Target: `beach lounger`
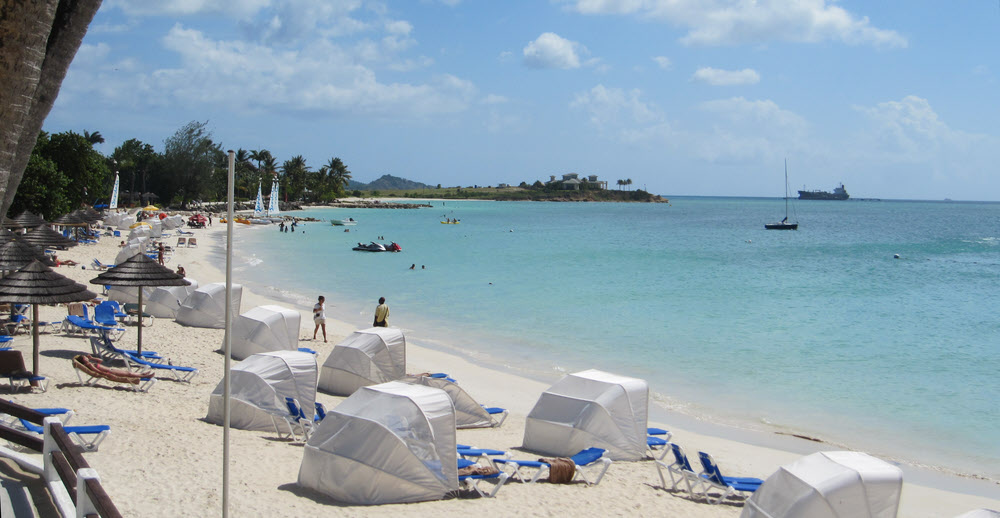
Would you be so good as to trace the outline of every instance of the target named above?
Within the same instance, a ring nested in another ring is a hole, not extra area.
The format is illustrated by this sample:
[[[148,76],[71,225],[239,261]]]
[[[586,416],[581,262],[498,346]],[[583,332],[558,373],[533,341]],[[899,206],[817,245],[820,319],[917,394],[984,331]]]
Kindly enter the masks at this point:
[[[192,237],[193,238],[188,238],[188,247],[196,247],[198,246],[197,241],[197,239]]]
[[[589,485],[597,485],[602,479],[612,462],[610,458],[604,457],[605,450],[598,448],[587,448],[570,457],[576,466],[574,481],[577,477]],[[521,468],[532,468],[536,470],[529,483],[535,483],[549,473],[550,464],[542,461],[536,461],[505,459],[494,459],[494,463],[513,467],[513,471],[508,474],[522,482],[526,481],[524,476],[521,472]]]
[[[27,387],[32,390],[37,389],[44,393],[47,390],[48,380],[45,376],[34,376],[32,372],[26,369],[21,351],[10,349],[8,350],[0,350],[0,377],[4,377],[8,380],[9,390],[13,392],[22,388]]]
[[[97,305],[94,310],[94,323],[108,328],[104,334],[108,335],[111,340],[118,340],[124,335],[125,329],[117,327],[118,321],[116,317],[115,306],[106,300]]]
[[[704,470],[698,475],[706,482],[705,497],[709,503],[716,504],[731,496],[739,494],[743,496],[756,491],[764,481],[758,478],[750,477],[731,477],[723,476],[717,464],[710,454],[699,451],[699,459]],[[720,490],[720,496],[713,500],[709,496],[708,491],[711,487]]]
[[[315,402],[315,421],[319,422],[326,418],[326,410],[324,405],[319,402]]]
[[[111,326],[104,326],[75,315],[68,315],[62,324],[62,330],[67,334],[72,334],[79,333],[85,335],[91,333],[99,334],[106,332],[110,332],[119,336],[125,333],[125,329]]]
[[[500,459],[507,460],[511,457],[510,453],[505,451],[492,449],[476,448],[464,445],[459,445],[457,450],[459,457],[469,460],[476,463],[480,463],[480,461],[484,461],[496,469],[500,469],[500,466],[494,461]]]
[[[123,309],[127,316],[129,323],[138,323],[139,313],[139,305],[136,303],[126,303]],[[142,313],[143,322],[149,324],[143,324],[152,327],[156,317],[144,311]]]
[[[314,355],[318,355],[318,352],[312,349],[305,347],[299,347],[298,350],[300,352],[304,352],[309,353]]]
[[[689,494],[693,498],[698,498],[705,497],[704,480],[695,473],[686,455],[681,447],[675,443],[669,443],[667,449],[673,452],[674,456],[674,462],[667,464],[664,460],[658,459],[654,459],[663,489],[668,489],[664,472],[666,471],[671,481],[669,490],[673,491],[677,491],[680,484],[683,482]]]
[[[198,368],[169,365],[171,364],[156,363],[132,354],[127,351],[122,351],[122,355],[126,360],[126,365],[130,368],[137,366],[148,367],[155,371],[160,370],[164,370],[170,373],[178,381],[185,382],[189,382],[199,373]]]
[[[96,452],[101,444],[107,437],[110,433],[110,427],[106,425],[92,425],[90,426],[63,426],[64,430],[75,443],[87,452]],[[27,430],[39,434],[43,433],[44,428],[21,418],[20,421],[21,425]]]
[[[187,245],[187,238],[185,237],[178,237],[176,245],[177,249],[183,246],[186,247]]]
[[[73,358],[73,366],[81,385],[96,386],[101,379],[127,385],[130,389],[140,392],[147,392],[152,386],[156,380],[151,371],[135,373],[107,367],[102,364],[103,359],[87,355],[78,355]],[[85,374],[89,378],[86,380],[82,379]]]
[[[106,270],[110,268],[113,268],[117,265],[109,265],[101,263],[97,258],[93,258],[92,268],[96,270]]]
[[[107,335],[101,335],[97,337],[90,337],[91,346],[93,355],[99,358],[110,360],[118,360],[127,361],[123,354],[127,352],[133,355],[140,356],[147,361],[158,363],[163,363],[168,360],[153,351],[142,351],[141,356],[137,350],[126,350],[120,349],[109,339]]]
[[[509,414],[508,410],[503,408],[497,407],[486,407],[485,405],[481,405],[486,412],[490,415],[493,422],[493,427],[500,427],[503,423]]]
[[[291,437],[293,441],[298,441],[301,434],[303,442],[307,441],[312,432],[315,421],[318,417],[314,415],[314,421],[307,418],[297,400],[291,397],[285,397],[288,413],[277,416],[271,416],[274,421],[275,431],[281,439]],[[283,419],[288,430],[287,434],[284,433],[278,423],[277,418]]]
[[[496,472],[479,474],[475,473],[476,469],[472,469],[473,473],[462,475],[462,470],[470,468],[480,468],[475,462],[465,459],[459,457],[458,462],[459,475],[458,479],[460,484],[467,490],[477,493],[480,497],[489,498],[493,498],[508,479],[510,475],[502,471],[497,470],[495,467],[490,470]],[[478,485],[481,480],[487,480],[496,481],[492,490],[488,492],[483,491]]]

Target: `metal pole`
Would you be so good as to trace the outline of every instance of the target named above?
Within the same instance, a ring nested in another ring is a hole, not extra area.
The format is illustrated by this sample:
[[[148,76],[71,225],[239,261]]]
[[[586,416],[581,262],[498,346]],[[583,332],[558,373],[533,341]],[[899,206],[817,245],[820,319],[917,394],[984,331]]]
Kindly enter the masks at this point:
[[[141,356],[142,350],[142,341],[143,319],[143,287],[139,285],[137,299],[138,297],[138,339],[137,352],[139,356]]]
[[[224,350],[224,397],[223,458],[223,505],[222,514],[223,518],[228,518],[229,500],[229,463],[230,453],[229,449],[231,380],[230,379],[231,353],[232,287],[232,254],[233,238],[235,155],[234,150],[228,150],[228,157],[227,227],[226,265],[225,329]]]

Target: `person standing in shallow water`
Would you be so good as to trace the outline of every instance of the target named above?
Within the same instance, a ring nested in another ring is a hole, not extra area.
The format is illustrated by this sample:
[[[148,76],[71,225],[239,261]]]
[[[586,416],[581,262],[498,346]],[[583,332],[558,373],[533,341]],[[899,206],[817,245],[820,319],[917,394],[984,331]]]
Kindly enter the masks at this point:
[[[318,302],[314,305],[313,312],[313,316],[315,325],[313,341],[315,340],[319,329],[321,328],[324,336],[324,342],[327,342],[327,338],[325,322],[326,321],[325,312],[325,296],[318,296]]]
[[[373,324],[374,327],[387,327],[387,318],[389,315],[389,307],[385,303],[385,298],[380,296],[379,301],[379,305],[375,308],[375,314]]]

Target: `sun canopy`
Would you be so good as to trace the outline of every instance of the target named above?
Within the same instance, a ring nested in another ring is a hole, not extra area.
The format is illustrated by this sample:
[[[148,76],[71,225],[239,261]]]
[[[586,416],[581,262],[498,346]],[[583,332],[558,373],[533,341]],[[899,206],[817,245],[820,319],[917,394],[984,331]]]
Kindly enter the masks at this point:
[[[400,381],[408,384],[421,385],[442,389],[449,395],[455,407],[456,425],[457,429],[493,427],[494,422],[490,414],[458,384],[443,378],[434,378],[427,376],[405,376]]]
[[[807,516],[811,518],[842,518],[855,517],[878,518],[896,518],[902,487],[902,473],[899,468],[867,454],[858,452],[833,451],[815,453],[801,458],[780,468],[764,482],[745,503],[741,518],[787,518]]]
[[[176,314],[175,321],[183,325],[194,327],[221,329],[225,327],[225,307],[226,291],[224,283],[213,283],[198,288],[181,304]],[[242,294],[242,286],[238,284],[232,284],[232,315],[238,315],[240,310]]]
[[[644,380],[616,375],[596,370],[588,370],[567,375],[553,385],[542,394],[527,417],[523,445],[528,450],[559,457],[568,457],[586,448],[595,447],[607,450],[607,455],[614,460],[639,460],[646,457],[648,386]]]
[[[252,355],[231,369],[231,403],[230,412],[231,426],[239,429],[263,431],[275,430],[272,415],[279,418],[288,413],[285,397],[296,398],[307,418],[312,419],[315,409],[315,402],[317,371],[315,356],[310,353],[294,351],[277,351]],[[209,408],[206,420],[216,424],[223,424],[224,397],[224,380],[219,383],[210,396]]]
[[[282,350],[297,350],[301,316],[298,311],[274,305],[265,305],[254,308],[237,317],[232,327],[232,358],[241,359],[257,353]]]
[[[158,287],[147,296],[144,293],[144,299],[146,302],[146,312],[158,318],[175,318],[181,304],[199,287],[199,283],[195,280],[191,279],[187,279],[191,284],[188,286],[166,286]]]
[[[348,396],[361,387],[399,379],[405,376],[405,337],[400,330],[393,328],[374,327],[368,329],[356,331],[336,346],[323,364],[320,375],[319,388],[334,395]]]
[[[450,492],[458,489],[455,417],[451,400],[444,391],[429,387],[390,382],[360,389],[327,414],[306,444],[298,477],[298,484],[348,504],[365,505],[412,502],[441,499]]]

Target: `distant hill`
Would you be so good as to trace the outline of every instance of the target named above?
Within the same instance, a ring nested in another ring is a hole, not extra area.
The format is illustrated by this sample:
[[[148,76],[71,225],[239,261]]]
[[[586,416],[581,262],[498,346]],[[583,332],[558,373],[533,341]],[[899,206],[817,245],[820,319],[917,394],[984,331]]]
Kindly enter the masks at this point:
[[[424,189],[429,189],[435,186],[425,184],[386,174],[381,177],[367,184],[350,180],[348,187],[349,190],[401,190]]]

